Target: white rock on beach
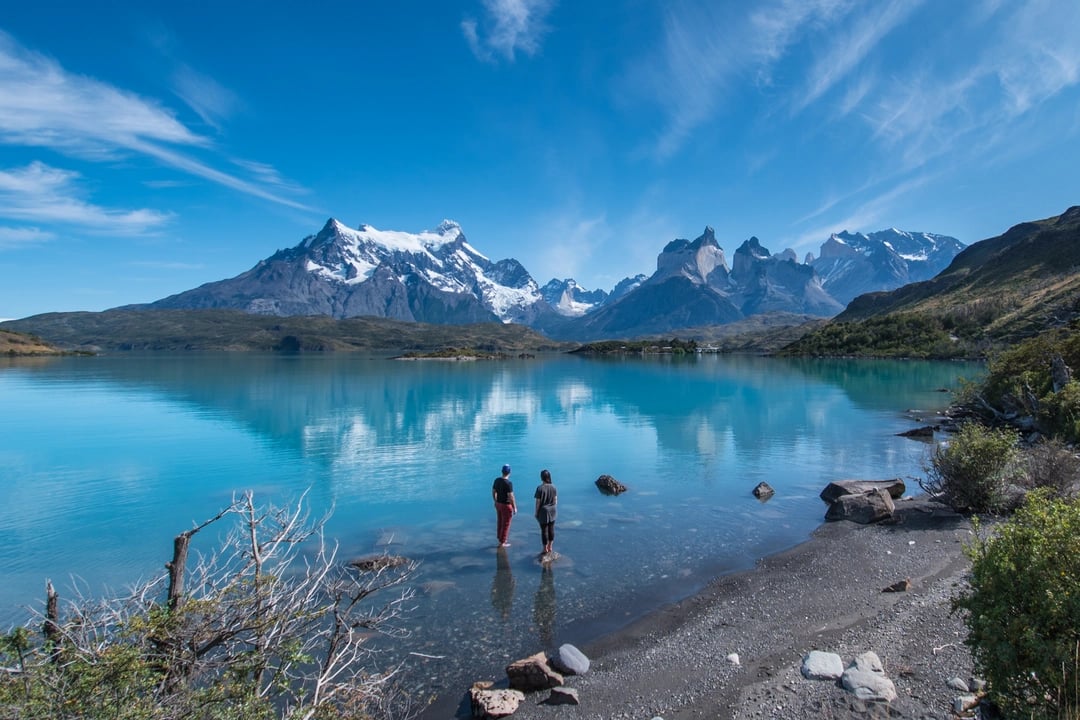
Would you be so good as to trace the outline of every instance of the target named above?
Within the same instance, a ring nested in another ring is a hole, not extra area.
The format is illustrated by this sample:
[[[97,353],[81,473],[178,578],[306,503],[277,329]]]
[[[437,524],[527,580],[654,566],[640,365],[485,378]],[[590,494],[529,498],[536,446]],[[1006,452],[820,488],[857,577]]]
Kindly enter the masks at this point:
[[[878,656],[872,652],[867,652],[855,658],[852,663],[843,673],[841,680],[843,687],[854,694],[858,698],[865,701],[880,701],[891,702],[898,697],[894,683],[886,676],[881,662]]]
[[[810,652],[804,657],[801,670],[802,675],[808,679],[817,680],[838,680],[844,673],[843,661],[840,656],[834,653],[815,650]]]

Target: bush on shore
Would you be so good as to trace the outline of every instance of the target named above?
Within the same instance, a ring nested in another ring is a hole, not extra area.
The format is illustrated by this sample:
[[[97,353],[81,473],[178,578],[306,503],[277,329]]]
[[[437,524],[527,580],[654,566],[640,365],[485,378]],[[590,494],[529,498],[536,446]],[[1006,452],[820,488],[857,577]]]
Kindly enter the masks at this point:
[[[948,443],[937,445],[925,467],[926,478],[918,481],[924,491],[939,498],[957,511],[984,512],[998,512],[1006,508],[1010,487],[1020,476],[1018,438],[1011,430],[989,428],[977,423],[965,423]]]
[[[1080,501],[1054,498],[1048,489],[1031,492],[1022,508],[992,536],[986,539],[980,538],[965,549],[973,562],[969,589],[954,600],[954,608],[964,611],[969,634],[965,642],[971,648],[978,669],[988,681],[991,697],[1005,712],[1007,717],[1075,719],[1080,716]]]

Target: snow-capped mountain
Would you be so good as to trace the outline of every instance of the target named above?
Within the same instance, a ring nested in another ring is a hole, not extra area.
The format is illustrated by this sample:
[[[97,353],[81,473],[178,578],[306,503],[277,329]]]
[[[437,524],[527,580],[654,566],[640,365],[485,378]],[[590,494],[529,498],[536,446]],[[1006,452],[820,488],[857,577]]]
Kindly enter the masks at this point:
[[[744,241],[732,255],[731,268],[711,226],[693,241],[678,239],[669,242],[658,256],[654,275],[625,278],[610,292],[584,289],[574,279],[552,280],[541,289],[517,259],[491,261],[468,243],[459,225],[446,220],[433,230],[416,233],[380,230],[365,224],[354,230],[331,218],[318,233],[307,237],[294,247],[279,251],[234,278],[215,282],[151,303],[150,308],[230,308],[268,315],[325,315],[339,318],[374,316],[433,323],[511,322],[528,325],[559,339],[589,339],[663,333],[689,327],[727,323],[758,313],[774,311],[829,316],[838,313],[851,298],[866,291],[893,289],[908,282],[930,278],[949,263],[963,245],[947,236],[889,230],[868,234],[843,232],[831,236],[822,246],[820,257],[800,264],[790,249],[773,255],[755,238]]]
[[[538,286],[522,265],[512,258],[493,262],[469,245],[459,225],[447,220],[434,229],[416,234],[381,230],[364,224],[354,230],[331,217],[319,233],[306,238],[293,248],[279,251],[237,277],[208,284],[152,303],[153,307],[188,308],[228,307],[262,314],[285,315],[318,314],[341,318],[369,315],[437,323],[500,321],[528,324],[544,309]]]
[[[582,287],[574,280],[569,278],[564,280],[552,279],[540,289],[541,296],[559,314],[566,317],[580,317],[602,305],[608,299],[608,293],[600,289],[589,291]]]
[[[823,287],[835,298],[845,305],[857,296],[867,292],[893,289],[909,283],[930,279],[947,267],[952,260],[965,246],[953,237],[922,232],[911,232],[889,229],[868,234],[844,232],[834,234],[822,245],[819,257],[807,259],[821,277]]]
[[[696,240],[676,239],[667,244],[657,258],[657,268],[654,274],[617,300],[612,300],[572,325],[553,329],[565,338],[584,339],[599,337],[631,337],[636,335],[665,333],[683,328],[729,323],[754,314],[777,311],[832,316],[843,307],[825,292],[813,268],[793,261],[793,253],[770,254],[755,237],[746,241],[735,251],[731,270],[711,227],[707,227]]]

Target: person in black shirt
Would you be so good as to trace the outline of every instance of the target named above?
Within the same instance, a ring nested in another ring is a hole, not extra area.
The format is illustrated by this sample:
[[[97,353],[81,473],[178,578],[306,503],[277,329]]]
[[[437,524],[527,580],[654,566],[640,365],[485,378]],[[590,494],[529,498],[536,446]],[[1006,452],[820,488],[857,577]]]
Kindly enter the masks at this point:
[[[534,495],[535,501],[535,515],[540,527],[543,546],[543,554],[548,555],[552,553],[552,545],[555,534],[555,524],[557,509],[557,492],[552,480],[550,472],[546,468],[540,472],[542,483],[537,488]]]
[[[508,535],[512,518],[517,511],[516,501],[513,490],[513,486],[509,478],[512,469],[508,463],[502,466],[502,475],[494,480],[492,491],[492,495],[497,515],[497,536],[500,547],[509,547]]]

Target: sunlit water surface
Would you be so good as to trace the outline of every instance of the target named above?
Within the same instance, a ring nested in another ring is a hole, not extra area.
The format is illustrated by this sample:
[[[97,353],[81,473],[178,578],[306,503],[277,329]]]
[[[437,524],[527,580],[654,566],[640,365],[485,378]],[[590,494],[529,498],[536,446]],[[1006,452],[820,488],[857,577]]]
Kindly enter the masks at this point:
[[[508,660],[566,642],[582,644],[663,604],[689,595],[719,573],[750,567],[756,559],[804,540],[824,517],[819,492],[831,479],[917,477],[929,446],[896,435],[947,404],[959,378],[981,375],[980,365],[952,363],[773,359],[720,356],[602,360],[556,357],[498,362],[407,362],[369,358],[224,354],[201,356],[126,356],[9,362],[0,366],[0,610],[4,626],[26,618],[25,606],[42,607],[46,577],[65,595],[76,585],[93,595],[159,574],[170,555],[173,536],[214,515],[238,492],[253,489],[258,500],[282,504],[305,493],[314,515],[334,508],[326,529],[344,558],[386,552],[418,560],[416,609],[404,620],[412,635],[392,648],[409,662],[407,682],[424,694],[456,695],[474,679],[498,678]],[[558,489],[557,561],[544,567],[536,560],[541,542],[530,508],[540,469],[549,468]],[[512,479],[523,510],[512,524],[510,549],[497,552],[490,484],[504,461],[513,465]],[[621,497],[602,496],[593,481],[606,472],[630,487]],[[750,492],[762,480],[777,490],[769,502],[758,502]]]

